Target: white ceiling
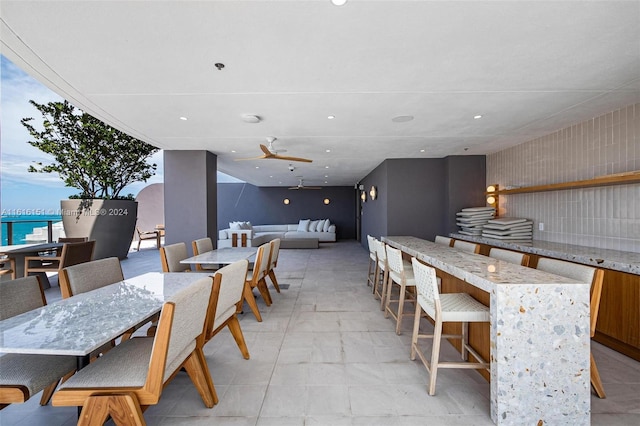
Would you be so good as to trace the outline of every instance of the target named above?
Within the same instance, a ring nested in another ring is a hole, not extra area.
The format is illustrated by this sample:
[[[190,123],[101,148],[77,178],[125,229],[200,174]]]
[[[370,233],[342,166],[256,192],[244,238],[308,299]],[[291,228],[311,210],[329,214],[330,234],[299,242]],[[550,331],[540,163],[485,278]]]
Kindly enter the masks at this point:
[[[263,1],[14,1],[0,1],[2,53],[27,72],[81,108],[129,133],[163,149],[208,150],[218,155],[219,170],[259,186],[292,186],[302,176],[306,185],[353,185],[387,158],[434,157],[492,153],[640,100],[640,1],[378,1],[350,0],[344,7],[333,6],[329,0]],[[288,171],[288,162],[276,160],[232,161],[236,158],[259,156],[268,136],[278,137],[275,147],[288,150],[284,155],[312,158],[314,163],[294,163],[295,172]],[[241,121],[242,114],[255,114],[264,119],[256,125]],[[392,117],[412,115],[414,120],[397,124]],[[224,63],[225,69],[218,71],[214,63]]]

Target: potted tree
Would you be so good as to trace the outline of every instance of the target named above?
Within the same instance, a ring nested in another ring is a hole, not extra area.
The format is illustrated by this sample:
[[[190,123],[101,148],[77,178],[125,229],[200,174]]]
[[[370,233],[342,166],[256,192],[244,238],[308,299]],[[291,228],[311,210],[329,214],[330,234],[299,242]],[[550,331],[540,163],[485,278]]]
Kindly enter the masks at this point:
[[[157,165],[146,160],[159,149],[145,142],[130,136],[77,109],[67,101],[41,104],[31,100],[31,104],[43,115],[42,130],[36,129],[33,118],[25,118],[21,120],[33,139],[28,143],[53,157],[50,164],[36,163],[29,167],[29,172],[46,173],[57,173],[67,186],[79,189],[80,193],[60,202],[65,233],[69,237],[86,237],[96,241],[94,259],[116,256],[121,259],[127,256],[134,234],[137,215],[137,204],[132,194],[120,195],[127,185],[140,181],[146,182],[155,172]]]

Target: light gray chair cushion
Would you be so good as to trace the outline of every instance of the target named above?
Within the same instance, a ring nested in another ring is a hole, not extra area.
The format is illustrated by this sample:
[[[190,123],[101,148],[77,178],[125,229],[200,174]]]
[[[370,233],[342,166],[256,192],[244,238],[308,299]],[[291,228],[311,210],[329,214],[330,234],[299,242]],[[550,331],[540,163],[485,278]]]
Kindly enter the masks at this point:
[[[222,279],[216,307],[216,315],[214,320],[213,331],[236,312],[236,304],[242,300],[244,286],[248,268],[248,260],[244,259],[226,266],[218,271],[215,275],[221,275]]]
[[[119,259],[116,257],[112,257],[84,263],[65,268],[71,292],[74,295],[87,292],[111,284],[124,280],[124,278]]]
[[[44,306],[41,288],[38,280],[35,275],[13,280],[0,282],[0,320],[6,319],[25,312]]]
[[[539,258],[536,269],[573,279],[577,281],[584,282],[590,284],[592,283],[596,268],[585,265],[577,264],[570,262],[555,259],[543,258]]]
[[[169,270],[169,272],[182,272],[190,269],[188,264],[181,264],[180,261],[185,259],[188,257],[185,243],[177,243],[175,244],[164,246],[164,250]]]
[[[12,354],[2,354],[0,357],[0,386],[6,385],[11,386],[15,386],[19,385],[27,388],[29,393],[29,397],[41,391],[45,388],[76,368],[76,361],[74,357],[68,356],[40,355]]]
[[[526,254],[508,250],[497,248],[491,248],[488,256],[499,260],[503,260],[507,262],[516,264],[521,265],[523,258]]]

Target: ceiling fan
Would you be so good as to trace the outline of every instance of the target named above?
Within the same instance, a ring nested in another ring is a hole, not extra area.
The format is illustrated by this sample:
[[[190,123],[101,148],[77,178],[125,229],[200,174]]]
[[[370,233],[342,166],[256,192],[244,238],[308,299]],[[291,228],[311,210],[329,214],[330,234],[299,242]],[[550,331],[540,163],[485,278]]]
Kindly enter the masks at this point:
[[[279,155],[277,151],[273,147],[273,142],[278,139],[274,137],[267,137],[268,147],[263,144],[260,144],[260,147],[264,154],[262,156],[249,158],[243,158],[235,159],[234,161],[252,160],[261,159],[276,159],[288,161],[293,161],[306,162],[311,163],[313,160],[304,158]],[[279,152],[284,152],[283,150]]]
[[[296,186],[290,187],[287,189],[292,190],[317,190],[322,189],[322,187],[314,186],[304,186],[303,181],[303,179],[299,179],[299,184]]]

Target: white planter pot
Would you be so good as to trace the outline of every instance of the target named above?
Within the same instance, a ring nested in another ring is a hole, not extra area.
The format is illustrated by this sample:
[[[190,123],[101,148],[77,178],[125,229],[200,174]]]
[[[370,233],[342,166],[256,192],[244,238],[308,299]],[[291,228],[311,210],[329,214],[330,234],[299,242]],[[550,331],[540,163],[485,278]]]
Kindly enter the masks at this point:
[[[91,240],[96,240],[93,259],[100,259],[108,257],[117,257],[122,260],[127,257],[135,231],[138,203],[133,200],[112,200],[92,199],[86,200],[70,199],[61,201],[62,214],[64,230],[67,237],[87,237]]]

